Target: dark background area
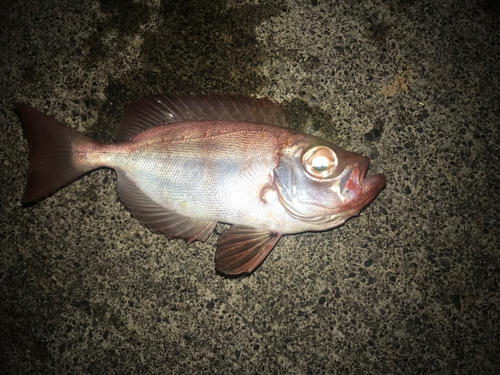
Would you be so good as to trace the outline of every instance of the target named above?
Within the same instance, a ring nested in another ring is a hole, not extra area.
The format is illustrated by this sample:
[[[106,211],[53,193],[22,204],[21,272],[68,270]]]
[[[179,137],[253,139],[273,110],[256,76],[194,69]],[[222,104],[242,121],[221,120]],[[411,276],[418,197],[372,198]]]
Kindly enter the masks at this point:
[[[240,374],[497,374],[500,368],[500,249],[499,239],[500,182],[500,6],[498,1],[409,0],[327,1],[164,1],[1,1],[0,26],[0,374]],[[12,103],[17,101],[26,103],[103,142],[110,142],[125,106],[136,97],[155,92],[244,94],[283,103],[292,115],[292,126],[373,158],[369,173],[385,173],[388,185],[367,209],[338,229],[320,233],[308,233],[283,237],[263,265],[251,276],[232,279],[215,274],[213,259],[218,235],[224,228],[221,224],[207,242],[189,245],[151,232],[132,217],[117,198],[114,171],[97,170],[29,208],[20,205],[28,164],[27,141]]]

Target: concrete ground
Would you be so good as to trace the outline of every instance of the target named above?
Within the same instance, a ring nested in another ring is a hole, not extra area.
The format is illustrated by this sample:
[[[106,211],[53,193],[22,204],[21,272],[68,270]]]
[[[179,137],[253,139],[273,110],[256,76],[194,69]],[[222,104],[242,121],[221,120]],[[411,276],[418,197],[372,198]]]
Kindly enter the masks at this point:
[[[500,372],[500,163],[500,4],[495,0],[240,1],[222,0],[178,1],[156,0],[2,1],[0,27],[0,374],[495,374]],[[213,258],[222,224],[206,243],[187,244],[153,233],[134,219],[117,198],[115,173],[110,170],[97,170],[30,207],[21,204],[28,165],[27,141],[12,102],[26,102],[99,141],[109,142],[125,106],[133,99],[152,92],[240,94],[267,98],[283,103],[292,114],[292,125],[372,158],[371,173],[383,172],[388,184],[375,201],[358,216],[332,231],[285,236],[254,275],[230,279],[215,273]]]

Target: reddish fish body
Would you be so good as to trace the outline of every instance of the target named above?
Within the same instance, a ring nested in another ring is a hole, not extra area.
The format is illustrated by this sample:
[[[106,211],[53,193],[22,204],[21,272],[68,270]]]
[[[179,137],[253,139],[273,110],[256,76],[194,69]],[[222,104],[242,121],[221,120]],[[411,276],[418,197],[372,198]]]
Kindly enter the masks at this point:
[[[322,139],[288,128],[288,115],[283,108],[264,99],[235,98],[226,96],[176,96],[159,94],[137,100],[128,107],[115,135],[118,143],[106,145],[93,141],[40,112],[24,105],[17,105],[27,130],[30,147],[30,167],[24,201],[35,200],[89,171],[101,167],[114,168],[118,177],[118,192],[122,201],[141,222],[171,238],[182,238],[189,242],[207,239],[218,221],[234,225],[220,236],[216,255],[216,269],[224,274],[251,273],[265,258],[283,234],[330,229],[341,224],[350,217],[357,214],[375,197],[385,184],[384,175],[376,175],[365,178],[370,159],[347,151]]]

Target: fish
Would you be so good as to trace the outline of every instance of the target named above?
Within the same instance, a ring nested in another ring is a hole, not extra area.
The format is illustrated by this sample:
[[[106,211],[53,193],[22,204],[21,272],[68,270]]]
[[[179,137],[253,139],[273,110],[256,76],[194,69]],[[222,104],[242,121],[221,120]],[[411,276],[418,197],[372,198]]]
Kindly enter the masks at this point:
[[[134,217],[153,231],[162,233],[170,239],[183,239],[189,244],[195,241],[207,241],[218,222],[232,225],[219,236],[215,256],[215,271],[225,275],[249,275],[261,264],[283,235],[330,230],[341,225],[349,218],[358,214],[376,197],[386,184],[386,177],[382,174],[366,175],[371,159],[360,154],[347,151],[327,140],[290,128],[290,116],[283,106],[267,99],[224,95],[176,95],[160,93],[139,98],[127,106],[114,135],[114,143],[104,144],[82,134],[50,116],[22,103],[15,103],[26,132],[29,148],[29,163],[23,203],[35,202],[93,170],[104,167],[114,169],[117,177],[117,192],[121,201]]]

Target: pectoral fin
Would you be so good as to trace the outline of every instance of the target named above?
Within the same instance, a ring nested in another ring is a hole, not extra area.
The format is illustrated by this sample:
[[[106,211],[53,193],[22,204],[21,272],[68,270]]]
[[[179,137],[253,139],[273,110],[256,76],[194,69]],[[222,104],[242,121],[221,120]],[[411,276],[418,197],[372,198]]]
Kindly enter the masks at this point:
[[[185,240],[188,244],[196,240],[204,242],[209,237],[217,223],[216,222],[195,220],[185,216],[169,210],[155,202],[140,190],[133,181],[128,178],[124,172],[117,170],[118,182],[118,193],[120,198],[124,204],[138,220],[152,229],[163,233],[170,238],[180,238]]]
[[[223,232],[218,241],[218,247],[215,256],[215,264],[216,270],[222,273],[230,275],[235,275],[243,273],[251,273],[267,256],[281,237],[281,233],[252,228],[234,226]]]

